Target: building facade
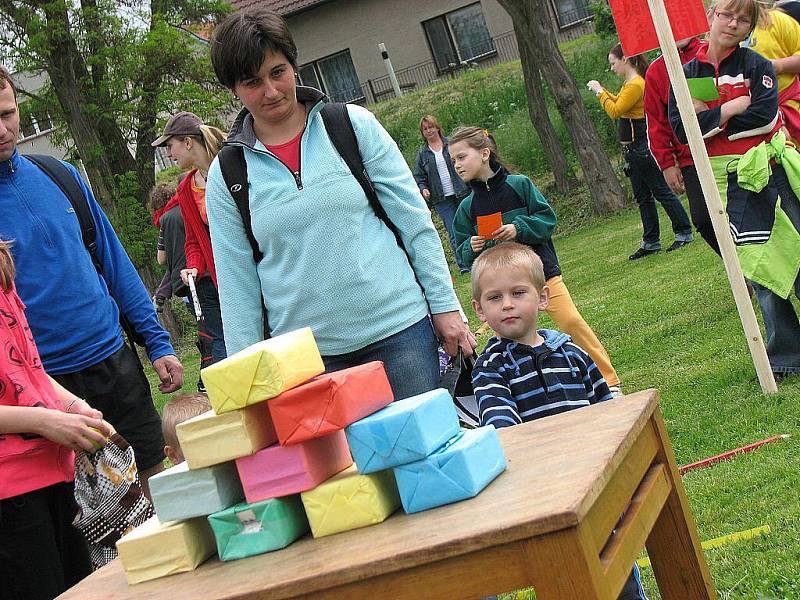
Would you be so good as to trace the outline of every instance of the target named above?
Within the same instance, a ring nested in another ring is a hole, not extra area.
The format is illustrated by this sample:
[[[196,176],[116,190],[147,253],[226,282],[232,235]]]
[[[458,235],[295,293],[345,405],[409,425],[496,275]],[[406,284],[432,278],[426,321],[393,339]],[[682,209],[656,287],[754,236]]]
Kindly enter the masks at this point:
[[[447,77],[470,65],[487,66],[519,57],[511,18],[495,0],[331,0],[233,0],[240,9],[267,8],[282,14],[289,24],[299,51],[300,76],[304,83],[323,90],[334,100],[369,103],[391,98],[394,94],[378,44],[385,44],[402,90],[409,91]],[[559,21],[558,34],[564,40],[588,32],[586,20],[590,16],[585,0],[552,0]]]

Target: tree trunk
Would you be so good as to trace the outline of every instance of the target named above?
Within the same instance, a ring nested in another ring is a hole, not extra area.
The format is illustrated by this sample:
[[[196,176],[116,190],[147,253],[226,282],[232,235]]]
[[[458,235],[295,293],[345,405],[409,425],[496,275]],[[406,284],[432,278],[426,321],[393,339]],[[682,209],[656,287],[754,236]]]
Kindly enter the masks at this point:
[[[554,17],[549,0],[497,0],[513,19],[521,55],[528,54],[523,60],[537,65],[554,99],[565,124],[578,157],[592,198],[594,210],[602,215],[622,208],[626,202],[626,194],[616,177],[607,155],[602,147],[599,135],[584,105],[576,83],[568,70],[558,47],[553,24]]]
[[[101,114],[91,119],[87,107],[100,106],[88,68],[69,30],[69,18],[65,4],[53,3],[44,6],[47,23],[42,31],[46,37],[49,51],[48,74],[61,106],[98,201],[110,217],[117,214],[116,198],[117,192],[114,174],[136,169],[136,165],[119,128],[114,121]],[[37,35],[38,31],[28,31],[29,36]]]
[[[541,73],[536,63],[530,59],[535,54],[529,46],[530,40],[525,36],[520,34],[515,24],[515,33],[520,49],[520,55],[526,90],[529,116],[543,146],[554,175],[556,190],[561,194],[568,194],[573,188],[576,183],[575,177],[569,166],[566,156],[548,114],[546,101],[542,85]]]

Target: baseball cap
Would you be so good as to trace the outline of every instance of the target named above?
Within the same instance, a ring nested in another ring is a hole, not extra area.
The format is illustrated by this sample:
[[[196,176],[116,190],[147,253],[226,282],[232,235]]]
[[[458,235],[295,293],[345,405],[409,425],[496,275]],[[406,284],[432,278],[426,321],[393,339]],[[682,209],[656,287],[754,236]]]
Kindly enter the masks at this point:
[[[163,131],[161,136],[151,143],[152,147],[164,146],[171,137],[178,136],[201,135],[200,126],[204,123],[198,116],[193,113],[186,111],[182,111],[171,117],[167,123]]]

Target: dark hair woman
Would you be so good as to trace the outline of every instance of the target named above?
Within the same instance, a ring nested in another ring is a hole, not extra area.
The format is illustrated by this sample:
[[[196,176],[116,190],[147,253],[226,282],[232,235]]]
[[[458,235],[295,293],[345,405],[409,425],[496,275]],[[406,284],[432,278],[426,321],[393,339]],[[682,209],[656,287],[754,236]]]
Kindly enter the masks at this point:
[[[448,142],[436,117],[428,114],[420,120],[420,132],[425,142],[418,150],[414,171],[414,177],[424,199],[434,208],[441,218],[449,237],[450,244],[453,250],[458,268],[462,274],[469,272],[469,268],[463,264],[456,251],[453,229],[453,218],[461,200],[469,194],[469,189],[455,171],[448,147]]]
[[[273,12],[240,12],[230,15],[216,28],[210,52],[217,77],[245,105],[224,144],[242,147],[247,169],[252,230],[264,258],[255,263],[239,210],[224,181],[218,161],[213,162],[208,177],[207,203],[228,353],[233,353],[263,339],[263,300],[272,334],[280,334],[306,326],[311,326],[328,371],[382,359],[397,399],[436,388],[439,376],[436,332],[452,356],[459,346],[471,354],[477,343],[461,318],[440,241],[420,193],[397,145],[369,111],[351,104],[347,106],[367,174],[388,217],[397,228],[408,255],[399,247],[393,234],[375,214],[363,190],[331,142],[320,114],[325,96],[317,90],[296,84],[297,50],[285,22]]]
[[[617,44],[611,50],[608,57],[611,70],[624,82],[621,91],[615,95],[605,90],[599,82],[592,80],[587,85],[596,95],[609,117],[618,120],[618,132],[626,164],[626,174],[630,177],[634,196],[639,208],[644,232],[640,248],[628,258],[634,260],[656,253],[661,249],[659,220],[655,200],[659,201],[672,222],[675,240],[667,251],[676,250],[693,240],[692,227],[686,212],[677,197],[668,186],[649,149],[643,99],[645,84],[644,76],[648,65],[646,58],[642,55],[631,57],[624,56],[621,45]]]

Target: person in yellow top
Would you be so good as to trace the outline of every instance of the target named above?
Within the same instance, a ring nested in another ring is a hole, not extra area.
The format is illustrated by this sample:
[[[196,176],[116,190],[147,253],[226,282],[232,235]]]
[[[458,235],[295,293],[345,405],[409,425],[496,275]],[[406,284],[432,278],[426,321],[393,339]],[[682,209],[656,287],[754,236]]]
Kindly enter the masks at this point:
[[[648,145],[646,121],[644,115],[645,72],[649,63],[644,56],[624,57],[621,45],[617,44],[609,53],[608,58],[611,70],[624,81],[622,88],[616,95],[604,89],[597,80],[588,81],[587,87],[595,93],[609,117],[618,121],[618,132],[625,160],[625,173],[631,180],[634,197],[638,205],[644,232],[640,248],[628,258],[634,260],[656,253],[661,249],[659,221],[655,200],[659,201],[672,222],[675,240],[667,249],[668,252],[681,248],[693,240],[692,227],[687,214],[677,197],[665,182],[662,172],[652,155]]]
[[[779,105],[784,118],[784,125],[793,140],[800,141],[800,80],[797,75],[800,71],[800,23],[778,8],[767,11],[762,9],[758,24],[749,37],[744,40],[741,45],[749,48],[771,61],[776,72],[779,94]]]

